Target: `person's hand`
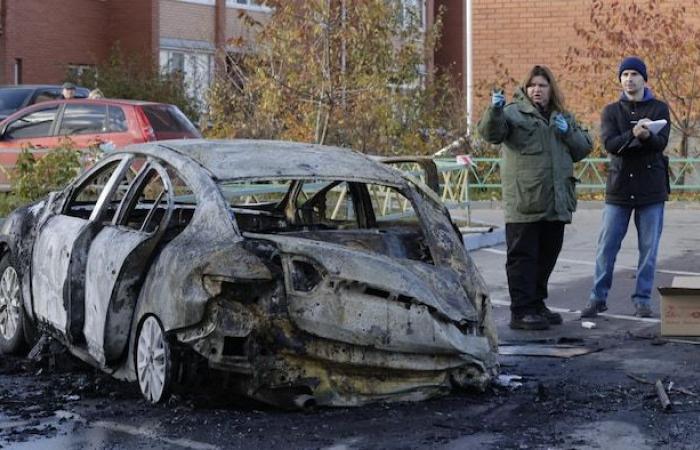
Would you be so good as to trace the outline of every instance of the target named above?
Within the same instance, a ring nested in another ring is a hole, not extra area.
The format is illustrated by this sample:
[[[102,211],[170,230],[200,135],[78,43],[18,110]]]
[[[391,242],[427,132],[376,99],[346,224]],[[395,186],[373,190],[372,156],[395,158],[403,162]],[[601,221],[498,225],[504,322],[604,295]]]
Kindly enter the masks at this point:
[[[492,106],[499,109],[504,107],[505,103],[505,95],[503,91],[499,90],[493,90],[491,94],[491,102]]]
[[[553,121],[557,129],[561,134],[565,134],[568,130],[569,129],[569,125],[565,118],[561,113],[557,113],[554,117]]]
[[[633,134],[637,139],[644,140],[648,139],[651,135],[650,131],[646,127],[647,122],[648,123],[652,121],[647,118],[643,118],[637,122],[633,129]]]

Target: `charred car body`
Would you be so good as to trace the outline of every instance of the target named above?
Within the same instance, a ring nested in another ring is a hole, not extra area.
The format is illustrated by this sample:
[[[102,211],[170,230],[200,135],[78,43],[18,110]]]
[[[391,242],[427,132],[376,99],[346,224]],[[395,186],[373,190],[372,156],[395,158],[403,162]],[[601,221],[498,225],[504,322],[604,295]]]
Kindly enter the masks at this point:
[[[0,269],[0,350],[6,354],[24,351],[36,330],[45,331],[65,344],[73,354],[121,379],[136,381],[148,401],[160,402],[191,368],[203,364],[220,372],[242,393],[269,403],[291,405],[357,405],[376,400],[418,400],[449,391],[452,387],[485,386],[495,370],[496,337],[486,288],[448,214],[434,193],[410,176],[358,153],[333,147],[269,141],[217,141],[192,140],[135,145],[113,153],[61,191],[38,203],[15,211],[3,224]]]

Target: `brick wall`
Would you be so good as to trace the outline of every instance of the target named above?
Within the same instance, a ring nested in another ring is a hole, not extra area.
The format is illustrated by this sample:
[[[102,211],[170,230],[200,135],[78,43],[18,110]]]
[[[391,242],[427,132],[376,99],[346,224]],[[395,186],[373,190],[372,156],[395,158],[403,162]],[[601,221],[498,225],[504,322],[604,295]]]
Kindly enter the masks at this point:
[[[491,58],[496,58],[519,83],[533,64],[542,64],[550,66],[556,75],[560,75],[567,49],[578,40],[573,27],[575,23],[586,24],[590,13],[591,0],[472,0],[472,15],[473,83],[495,80],[498,71]],[[436,55],[436,63],[442,67],[451,67],[461,86],[465,54],[464,34],[466,30],[464,9],[467,0],[437,0],[437,4],[448,8],[444,18],[444,29],[441,49]],[[688,9],[687,19],[700,23],[700,11],[684,0],[666,0],[664,7],[668,8],[686,4]],[[478,117],[488,99],[488,92],[475,92],[474,111]],[[647,2],[636,0],[639,5]]]
[[[575,37],[573,26],[576,21],[588,16],[588,1],[553,0],[543,1],[493,0],[474,0],[473,5],[473,45],[474,79],[489,77],[489,71],[493,66],[489,58],[496,56],[510,69],[518,80],[534,64],[539,63],[547,65],[554,70],[561,66],[563,56]]]
[[[6,28],[5,22],[6,16],[6,8],[7,0],[0,0],[0,83],[5,82],[5,76],[4,74],[7,60],[5,48],[6,47],[5,38],[4,39]]]
[[[22,58],[23,74],[23,83],[59,83],[64,80],[69,64],[95,64],[108,56],[109,50],[115,42],[120,41],[123,49],[128,52],[154,52],[157,39],[157,28],[153,28],[157,21],[157,2],[150,0],[3,0],[6,14],[4,32],[1,38],[0,83],[12,83],[14,79],[14,63],[16,58]]]
[[[491,58],[497,58],[515,79],[519,82],[534,64],[543,64],[548,66],[558,75],[563,64],[563,59],[568,47],[575,41],[574,23],[588,17],[589,13],[589,1],[551,0],[528,1],[510,0],[473,0],[473,81],[476,86],[482,80],[492,80],[497,70]],[[484,106],[484,100],[474,96],[475,113],[479,113]],[[474,94],[484,94],[479,91]]]
[[[465,62],[466,50],[465,1],[461,0],[435,0],[434,14],[438,14],[440,10],[443,11],[442,19],[443,23],[442,36],[441,44],[437,50],[434,60],[436,66],[443,70],[448,70],[454,75],[457,86],[461,88],[464,86],[466,74],[464,72],[466,61]]]
[[[138,54],[146,58],[155,57],[159,46],[159,14],[160,6],[158,0],[108,0],[108,14],[105,18],[107,22],[107,44],[110,48],[118,42],[121,49],[127,54]]]
[[[4,56],[0,83],[13,83],[13,70],[15,58],[23,58],[23,83],[56,83],[64,80],[68,64],[89,64],[106,55],[106,31],[107,3],[97,0],[5,0],[6,16],[4,33],[2,37],[5,42]]]
[[[215,20],[215,7],[212,5],[206,5],[187,3],[168,0],[160,0],[160,17],[159,32],[161,37],[189,40],[204,41],[214,44]]]
[[[160,0],[160,36],[167,38],[209,42],[214,46],[215,40],[215,5],[185,3],[172,0]],[[248,34],[248,29],[243,27],[239,15],[242,9],[227,7],[225,13],[224,38],[228,39],[237,37],[252,38]],[[245,10],[254,20],[263,22],[269,17],[269,13],[260,11]]]
[[[252,31],[249,27],[245,27],[239,17],[242,10],[234,8],[227,8],[226,17],[226,39],[237,38],[242,38],[249,43],[254,37]],[[246,13],[254,20],[263,23],[267,21],[270,15],[269,13],[265,12],[251,10],[247,10]]]

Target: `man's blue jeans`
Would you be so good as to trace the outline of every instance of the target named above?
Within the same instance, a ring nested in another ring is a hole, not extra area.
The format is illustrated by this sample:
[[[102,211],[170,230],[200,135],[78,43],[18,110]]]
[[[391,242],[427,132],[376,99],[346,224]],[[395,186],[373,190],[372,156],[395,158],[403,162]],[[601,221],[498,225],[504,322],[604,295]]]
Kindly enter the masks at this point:
[[[653,287],[658,247],[663,227],[664,202],[647,205],[632,207],[606,204],[603,214],[602,228],[599,236],[593,287],[589,300],[605,303],[612,284],[615,260],[627,231],[632,212],[634,212],[634,220],[637,231],[639,256],[636,278],[636,285],[632,300],[635,305],[644,305],[649,306]]]

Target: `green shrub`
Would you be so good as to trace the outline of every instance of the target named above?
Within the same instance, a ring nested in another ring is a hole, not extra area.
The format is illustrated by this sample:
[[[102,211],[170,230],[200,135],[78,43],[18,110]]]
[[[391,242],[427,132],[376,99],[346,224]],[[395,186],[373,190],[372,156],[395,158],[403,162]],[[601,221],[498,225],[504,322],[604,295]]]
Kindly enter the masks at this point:
[[[23,146],[14,170],[9,174],[11,186],[11,193],[6,195],[0,202],[0,214],[4,216],[13,208],[32,202],[46,195],[50,192],[60,189],[74,178],[79,172],[81,168],[81,152],[70,139],[66,138],[60,142],[59,146],[49,150],[46,155],[38,159],[32,154],[33,148],[29,145]]]

